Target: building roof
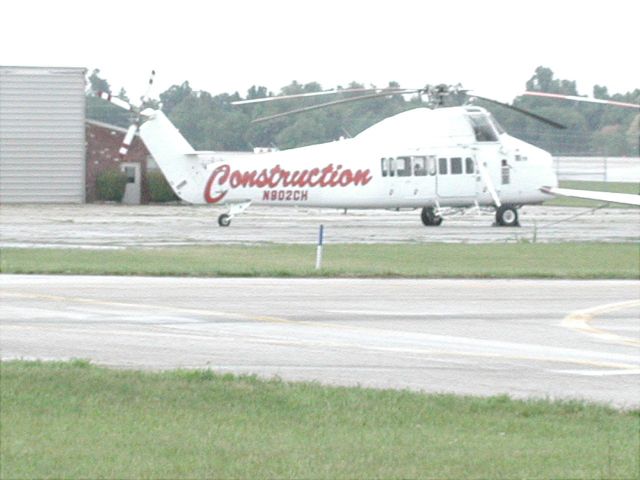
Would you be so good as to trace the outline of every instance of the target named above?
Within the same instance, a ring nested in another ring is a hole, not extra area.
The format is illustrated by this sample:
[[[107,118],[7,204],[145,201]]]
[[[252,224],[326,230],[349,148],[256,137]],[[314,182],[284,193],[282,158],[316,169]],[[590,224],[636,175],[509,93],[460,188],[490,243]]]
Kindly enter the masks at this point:
[[[118,132],[125,133],[127,132],[127,129],[111,124],[94,120],[90,119],[86,119],[85,122],[92,125],[102,128],[113,130]],[[136,135],[138,135],[137,132]]]
[[[65,67],[43,66],[6,66],[0,65],[0,71],[12,73],[28,73],[32,74],[38,72],[45,74],[59,74],[82,73],[83,75],[87,72],[87,68],[83,67]]]

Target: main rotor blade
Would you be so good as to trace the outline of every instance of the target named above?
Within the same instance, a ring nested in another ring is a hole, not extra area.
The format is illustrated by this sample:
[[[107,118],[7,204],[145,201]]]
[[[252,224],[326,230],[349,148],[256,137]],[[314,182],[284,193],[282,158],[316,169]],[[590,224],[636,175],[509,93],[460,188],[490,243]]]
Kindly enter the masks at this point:
[[[134,107],[127,102],[117,97],[112,96],[110,93],[104,92],[98,92],[97,96],[119,107],[129,111],[134,111]]]
[[[566,129],[566,126],[544,117],[524,109],[518,107],[485,97],[480,96],[476,95],[472,95],[473,97],[492,103],[508,108],[533,118],[539,121],[560,129]]]
[[[341,104],[387,96],[393,95],[414,93],[419,90],[397,90],[389,92],[390,91],[355,97],[352,97],[305,107],[273,115],[258,118],[253,120],[251,123],[258,123],[283,117],[296,114],[314,110]]]
[[[634,108],[640,108],[640,104],[635,104],[631,103],[621,102],[610,100],[599,99],[591,97],[585,97],[565,95],[542,92],[537,92],[527,91],[522,94],[524,95],[545,97],[552,98],[556,98],[569,100],[612,105],[623,107]]]
[[[378,92],[383,90],[390,91],[394,91],[405,90],[400,88],[355,88],[351,89],[335,89],[304,93],[269,97],[255,98],[257,99],[242,100],[231,102],[232,105],[242,105],[282,100],[318,96],[335,94],[350,93]]]

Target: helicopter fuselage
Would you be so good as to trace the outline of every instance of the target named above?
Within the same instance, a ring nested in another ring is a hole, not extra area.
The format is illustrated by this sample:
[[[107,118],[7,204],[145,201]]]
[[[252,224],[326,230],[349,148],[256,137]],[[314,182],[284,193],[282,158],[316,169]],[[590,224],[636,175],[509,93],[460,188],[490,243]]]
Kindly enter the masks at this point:
[[[156,111],[141,129],[141,135],[177,195],[190,203],[219,205],[245,203],[276,206],[300,206],[354,209],[361,208],[407,208],[485,205],[496,205],[496,195],[500,202],[517,205],[539,203],[552,197],[539,191],[543,186],[554,187],[557,183],[550,154],[505,133],[486,110],[476,107],[455,107],[435,110],[419,108],[385,119],[353,138],[293,149],[266,153],[228,156],[214,152],[195,152],[163,114]]]

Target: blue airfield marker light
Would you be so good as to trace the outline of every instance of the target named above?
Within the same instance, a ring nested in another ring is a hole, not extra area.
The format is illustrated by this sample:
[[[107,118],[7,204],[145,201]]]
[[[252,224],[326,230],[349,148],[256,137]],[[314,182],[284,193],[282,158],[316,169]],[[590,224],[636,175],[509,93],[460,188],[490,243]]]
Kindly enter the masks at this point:
[[[323,236],[324,226],[321,224],[319,228],[318,244],[317,248],[316,261],[316,267],[315,265],[316,270],[322,269],[321,268],[322,260],[323,240]]]

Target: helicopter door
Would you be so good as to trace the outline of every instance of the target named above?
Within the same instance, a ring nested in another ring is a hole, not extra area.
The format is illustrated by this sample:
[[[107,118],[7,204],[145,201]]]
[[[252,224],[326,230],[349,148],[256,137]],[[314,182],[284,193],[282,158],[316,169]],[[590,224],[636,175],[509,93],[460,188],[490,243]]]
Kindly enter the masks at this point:
[[[385,183],[389,190],[389,196],[393,198],[401,203],[412,195],[415,189],[415,180],[412,174],[412,158],[409,156],[400,156],[396,157],[388,157],[382,159],[382,176],[387,178]]]
[[[396,176],[395,186],[396,186],[398,197],[404,199],[410,197],[414,189],[414,179],[412,173],[412,160],[410,156],[399,156],[395,158]]]
[[[438,157],[437,162],[437,192],[439,197],[452,197],[468,199],[476,198],[476,167],[474,159],[469,156],[452,156],[450,157]]]
[[[382,177],[386,177],[384,183],[390,197],[397,201],[400,204],[407,206],[415,205],[417,199],[426,197],[431,199],[435,190],[436,158],[431,156],[399,156],[395,157],[385,157],[381,159],[381,163]]]
[[[436,190],[435,185],[436,166],[437,158],[432,155],[420,155],[418,156],[412,156],[412,177],[413,175],[412,189],[408,193],[408,198],[413,200],[426,198],[433,199]]]

